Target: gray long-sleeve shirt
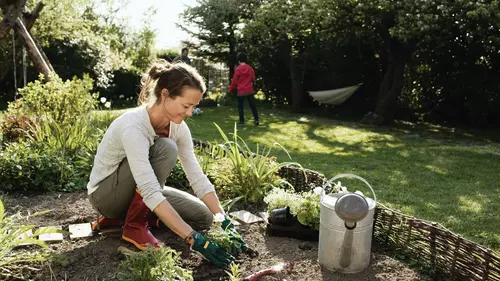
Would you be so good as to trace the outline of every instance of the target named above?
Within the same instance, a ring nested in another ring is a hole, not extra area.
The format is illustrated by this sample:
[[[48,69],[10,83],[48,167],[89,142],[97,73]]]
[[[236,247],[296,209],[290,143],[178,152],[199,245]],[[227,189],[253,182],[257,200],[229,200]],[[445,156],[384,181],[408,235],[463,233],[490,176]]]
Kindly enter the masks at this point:
[[[125,113],[112,122],[98,147],[89,181],[87,185],[89,195],[99,187],[99,183],[114,172],[126,156],[128,160],[132,174],[145,204],[153,211],[165,198],[162,193],[163,188],[158,181],[149,160],[149,148],[154,144],[154,140],[158,138],[151,124],[146,106],[141,106]],[[195,156],[191,134],[187,125],[184,121],[180,124],[170,123],[169,138],[175,141],[178,147],[179,159],[194,192],[198,198],[202,198],[206,194],[215,190],[213,185],[203,172]]]

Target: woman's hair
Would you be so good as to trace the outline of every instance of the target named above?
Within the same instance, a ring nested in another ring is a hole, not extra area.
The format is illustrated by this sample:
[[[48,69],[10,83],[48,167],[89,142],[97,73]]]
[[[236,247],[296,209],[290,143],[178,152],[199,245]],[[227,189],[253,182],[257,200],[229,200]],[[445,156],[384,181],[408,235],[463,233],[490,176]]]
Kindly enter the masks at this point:
[[[242,52],[241,52],[237,54],[237,58],[238,62],[242,62],[247,63],[247,59],[248,61],[246,54]]]
[[[141,80],[141,91],[138,100],[139,105],[148,104],[155,102],[161,102],[161,93],[163,89],[167,89],[169,93],[169,97],[174,98],[182,96],[184,88],[190,88],[197,89],[204,93],[206,90],[205,82],[199,73],[192,67],[184,63],[176,63],[172,64],[162,59],[160,59],[154,63],[151,67],[143,76]]]

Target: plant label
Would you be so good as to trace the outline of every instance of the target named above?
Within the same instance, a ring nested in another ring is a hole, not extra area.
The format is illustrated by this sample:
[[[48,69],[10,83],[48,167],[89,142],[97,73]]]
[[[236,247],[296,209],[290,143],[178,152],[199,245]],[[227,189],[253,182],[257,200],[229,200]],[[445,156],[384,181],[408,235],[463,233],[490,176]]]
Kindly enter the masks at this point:
[[[63,241],[63,234],[61,233],[47,233],[43,234],[40,234],[39,236],[39,240],[46,242],[51,242],[55,241],[60,242],[58,241]],[[59,230],[63,230],[61,226],[54,226],[52,227],[41,227],[41,230],[48,229],[46,228],[51,228]]]
[[[75,224],[69,225],[70,238],[72,239],[76,238],[87,237],[91,237],[92,235],[91,223],[83,223],[81,224]]]
[[[240,210],[242,211],[238,211],[230,213],[230,215],[234,217],[239,221],[243,223],[249,224],[252,223],[265,221],[262,218],[255,215],[245,210]]]

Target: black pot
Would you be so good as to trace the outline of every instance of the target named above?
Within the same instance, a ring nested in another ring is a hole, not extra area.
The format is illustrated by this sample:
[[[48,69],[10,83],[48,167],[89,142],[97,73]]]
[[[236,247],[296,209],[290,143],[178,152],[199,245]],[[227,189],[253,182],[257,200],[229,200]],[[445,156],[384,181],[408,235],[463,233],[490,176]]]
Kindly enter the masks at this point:
[[[269,221],[271,223],[277,225],[282,225],[284,226],[291,225],[294,221],[293,217],[290,212],[290,208],[288,207],[284,207],[286,208],[280,208],[272,210],[270,214]]]

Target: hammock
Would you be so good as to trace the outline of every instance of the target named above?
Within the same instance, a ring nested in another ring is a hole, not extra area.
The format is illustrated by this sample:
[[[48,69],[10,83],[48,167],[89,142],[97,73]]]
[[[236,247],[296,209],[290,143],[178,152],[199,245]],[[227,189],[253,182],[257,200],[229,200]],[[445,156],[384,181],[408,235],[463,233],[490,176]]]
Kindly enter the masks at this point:
[[[362,84],[362,83],[356,85],[348,87],[338,89],[323,91],[308,91],[313,99],[321,104],[326,104],[337,105],[341,104],[349,98]]]

